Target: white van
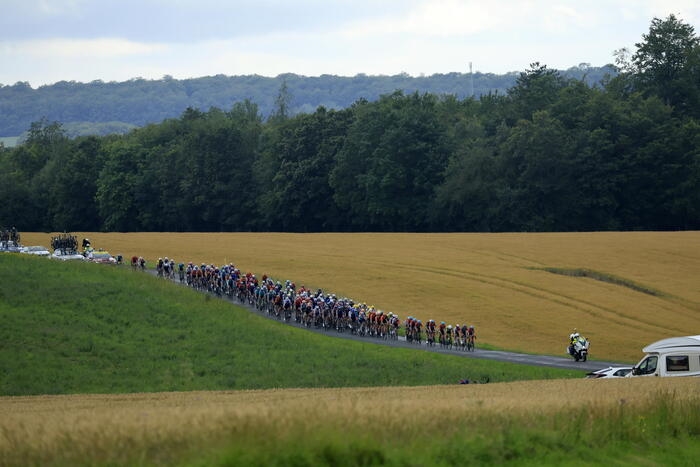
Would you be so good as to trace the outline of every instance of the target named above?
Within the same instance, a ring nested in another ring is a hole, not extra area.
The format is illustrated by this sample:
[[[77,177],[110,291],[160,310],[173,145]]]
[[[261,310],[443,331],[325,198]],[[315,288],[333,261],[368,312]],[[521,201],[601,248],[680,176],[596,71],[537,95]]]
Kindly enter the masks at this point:
[[[670,338],[658,341],[643,348],[643,352],[647,354],[638,364],[633,367],[632,371],[628,376],[632,377],[641,376],[700,376],[700,335]]]

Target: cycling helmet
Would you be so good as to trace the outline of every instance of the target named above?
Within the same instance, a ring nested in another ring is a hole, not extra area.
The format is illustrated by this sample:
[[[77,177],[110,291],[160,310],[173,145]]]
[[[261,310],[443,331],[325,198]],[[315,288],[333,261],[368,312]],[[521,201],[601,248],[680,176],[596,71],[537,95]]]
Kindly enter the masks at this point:
[[[448,329],[452,329],[452,325],[448,325],[447,327]]]

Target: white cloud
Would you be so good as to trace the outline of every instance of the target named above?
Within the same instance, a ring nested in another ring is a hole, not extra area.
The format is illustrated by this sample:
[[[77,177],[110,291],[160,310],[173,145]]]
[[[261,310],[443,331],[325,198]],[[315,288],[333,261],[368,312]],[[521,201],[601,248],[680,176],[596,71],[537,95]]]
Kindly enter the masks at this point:
[[[66,12],[74,12],[79,11],[81,6],[85,5],[85,0],[63,0],[59,2],[55,0],[38,0],[37,2],[36,8],[41,12],[48,15],[56,15],[63,14]]]
[[[685,22],[692,24],[700,21],[700,4],[695,0],[647,0],[643,1],[635,0],[617,0],[616,6],[624,20],[645,22],[648,26],[653,18],[665,18],[672,14],[679,16]]]
[[[500,15],[494,13],[487,3],[477,1],[440,0],[417,3],[414,8],[401,12],[396,15],[379,17],[368,21],[364,20],[349,24],[339,32],[345,38],[363,38],[368,36],[379,36],[397,34],[425,36],[438,36],[469,35],[498,28],[504,25],[505,19]]]
[[[542,24],[547,31],[556,34],[566,34],[579,29],[588,29],[597,23],[597,19],[595,18],[583,8],[577,8],[573,7],[569,4],[554,4],[542,17]]]
[[[397,22],[397,30],[402,33],[423,36],[454,36],[469,35],[503,26],[509,19],[489,11],[488,4],[484,2],[472,1],[443,0],[423,3]]]
[[[494,1],[472,0],[431,0],[417,3],[413,8],[394,15],[349,24],[341,33],[346,37],[352,38],[365,37],[369,35],[380,36],[395,34],[402,34],[423,37],[467,37],[481,34],[508,35],[513,31],[518,31],[527,36],[540,35],[544,32],[561,34],[569,32],[573,29],[590,28],[601,23],[601,12],[590,8],[589,2],[533,0],[498,0]]]
[[[152,54],[162,52],[168,48],[164,44],[140,43],[118,38],[76,39],[60,39],[51,39],[27,41],[5,44],[5,49],[10,51],[17,55],[24,55],[35,58],[74,58],[93,59],[97,58],[104,59],[115,57]]]
[[[697,21],[700,13],[700,6],[696,0],[649,0],[647,7],[642,10],[647,12],[647,14],[662,18],[666,17],[670,14],[679,14],[687,21]]]
[[[20,6],[24,9],[47,16],[59,16],[79,12],[84,6],[87,0],[30,0],[12,1],[16,6]]]

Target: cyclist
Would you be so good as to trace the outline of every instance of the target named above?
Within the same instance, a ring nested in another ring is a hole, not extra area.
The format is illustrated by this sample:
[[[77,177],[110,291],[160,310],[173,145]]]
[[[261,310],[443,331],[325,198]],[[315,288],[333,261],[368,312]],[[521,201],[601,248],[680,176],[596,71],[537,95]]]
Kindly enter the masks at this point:
[[[415,324],[414,339],[419,345],[421,343],[421,339],[422,321],[418,319],[414,321]]]
[[[413,322],[414,318],[412,316],[408,316],[405,322],[405,335],[407,342],[411,342],[413,337],[412,332],[413,334]]]
[[[467,331],[467,337],[469,346],[473,349],[474,347],[474,342],[476,337],[474,325],[470,325]]]
[[[434,344],[435,340],[436,324],[434,320],[430,319],[426,324],[426,333],[427,343],[430,345]]]
[[[392,328],[392,338],[397,339],[398,335],[398,332],[400,324],[400,320],[398,315],[394,314],[393,314],[391,318],[391,320],[390,324]]]

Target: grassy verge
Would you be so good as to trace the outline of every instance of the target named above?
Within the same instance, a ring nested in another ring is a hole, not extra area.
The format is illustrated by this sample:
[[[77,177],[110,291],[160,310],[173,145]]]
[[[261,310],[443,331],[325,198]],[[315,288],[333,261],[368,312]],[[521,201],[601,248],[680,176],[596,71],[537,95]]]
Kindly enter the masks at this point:
[[[451,384],[465,378],[492,382],[582,376],[581,372],[508,364],[436,354],[418,350],[398,349],[331,338],[267,320],[246,310],[187,289],[174,286],[149,275],[123,268],[81,263],[64,263],[38,258],[0,254],[0,395],[146,392],[270,388]]]

